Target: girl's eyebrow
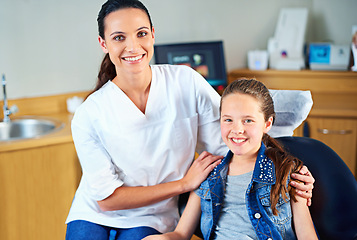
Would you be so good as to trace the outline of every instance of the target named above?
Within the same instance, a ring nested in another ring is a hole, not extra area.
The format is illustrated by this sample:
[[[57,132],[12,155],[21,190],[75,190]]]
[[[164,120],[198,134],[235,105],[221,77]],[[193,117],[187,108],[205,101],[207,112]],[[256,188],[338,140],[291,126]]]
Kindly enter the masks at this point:
[[[252,115],[242,115],[241,118],[253,118],[251,119],[256,118]],[[232,117],[232,116],[228,114],[225,114],[220,117]]]
[[[112,36],[118,34],[125,34],[125,33],[121,31],[117,31],[110,34],[110,36]],[[144,29],[149,30],[149,28],[144,26],[139,28],[135,31],[139,31]]]

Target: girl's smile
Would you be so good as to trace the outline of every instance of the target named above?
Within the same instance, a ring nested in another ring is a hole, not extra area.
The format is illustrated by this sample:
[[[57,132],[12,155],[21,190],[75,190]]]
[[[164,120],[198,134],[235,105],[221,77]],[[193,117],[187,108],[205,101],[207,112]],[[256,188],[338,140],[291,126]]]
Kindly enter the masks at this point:
[[[236,144],[240,144],[247,141],[247,139],[245,138],[233,138],[232,136],[231,141],[232,141]]]

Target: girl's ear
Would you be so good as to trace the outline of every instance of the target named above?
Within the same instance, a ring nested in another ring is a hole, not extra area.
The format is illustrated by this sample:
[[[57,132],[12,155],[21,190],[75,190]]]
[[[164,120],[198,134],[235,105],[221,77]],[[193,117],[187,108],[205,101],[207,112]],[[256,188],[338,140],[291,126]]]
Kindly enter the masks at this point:
[[[265,123],[264,133],[268,133],[271,128],[272,128],[273,122],[273,118],[272,116],[270,117],[269,118]]]
[[[108,50],[106,46],[105,40],[101,37],[99,35],[98,40],[100,45],[104,53],[108,53]]]

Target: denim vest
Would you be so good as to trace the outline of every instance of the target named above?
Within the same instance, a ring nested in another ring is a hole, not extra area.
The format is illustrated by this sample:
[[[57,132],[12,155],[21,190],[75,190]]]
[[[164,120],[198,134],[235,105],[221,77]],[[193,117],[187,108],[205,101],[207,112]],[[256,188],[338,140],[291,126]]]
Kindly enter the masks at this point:
[[[271,159],[267,158],[265,154],[265,146],[262,142],[255,165],[251,181],[246,192],[246,205],[251,223],[259,240],[276,239],[283,239],[285,240],[296,239],[292,226],[292,213],[290,203],[290,198],[285,202],[281,196],[276,206],[278,212],[278,216],[273,215],[270,204],[270,194],[272,185],[275,184],[275,167]],[[229,163],[233,154],[230,150],[226,156],[218,166],[212,171],[208,177],[195,192],[201,199],[201,208],[202,212],[201,219],[201,230],[205,240],[212,239],[220,214],[222,207]]]

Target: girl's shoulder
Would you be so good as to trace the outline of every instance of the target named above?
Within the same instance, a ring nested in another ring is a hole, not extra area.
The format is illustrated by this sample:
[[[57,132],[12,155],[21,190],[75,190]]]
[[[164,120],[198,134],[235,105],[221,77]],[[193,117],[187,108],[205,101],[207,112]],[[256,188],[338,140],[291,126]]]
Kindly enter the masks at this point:
[[[202,199],[209,199],[211,198],[211,194],[208,180],[206,178],[206,180],[202,182],[200,186],[194,191],[196,194],[197,195]]]

